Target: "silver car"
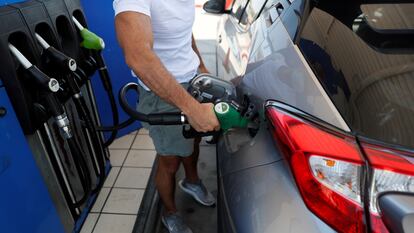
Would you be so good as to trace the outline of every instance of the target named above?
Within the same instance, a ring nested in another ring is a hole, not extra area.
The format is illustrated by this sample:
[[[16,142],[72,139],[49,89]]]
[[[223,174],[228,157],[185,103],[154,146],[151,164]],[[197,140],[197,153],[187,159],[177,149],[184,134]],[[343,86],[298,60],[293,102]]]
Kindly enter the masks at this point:
[[[224,12],[219,24],[217,48],[218,76],[237,84],[238,96],[254,103],[259,110],[261,120],[259,129],[255,131],[237,130],[230,131],[221,138],[217,147],[219,195],[219,232],[292,232],[296,233],[333,232],[414,232],[414,28],[414,4],[400,4],[395,1],[303,0],[235,0],[229,12]]]

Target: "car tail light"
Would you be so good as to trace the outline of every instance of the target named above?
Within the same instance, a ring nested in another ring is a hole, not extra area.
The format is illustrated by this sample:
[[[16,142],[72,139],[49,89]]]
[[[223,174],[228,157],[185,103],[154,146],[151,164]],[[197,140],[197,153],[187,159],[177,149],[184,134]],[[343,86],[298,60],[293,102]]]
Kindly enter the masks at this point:
[[[414,157],[409,153],[385,148],[375,145],[362,142],[361,145],[368,158],[370,164],[373,170],[372,175],[370,191],[370,203],[371,223],[373,232],[388,232],[384,224],[381,219],[380,211],[377,202],[378,198],[381,193],[394,191],[401,192],[407,192],[414,193]]]
[[[332,129],[314,123],[275,107],[269,106],[266,111],[269,120],[273,127],[272,133],[276,140],[277,144],[287,157],[296,182],[305,203],[310,210],[328,224],[338,231],[343,232],[365,232],[364,215],[364,210],[361,199],[361,186],[360,182],[362,177],[364,161],[361,156],[356,140],[352,137]]]

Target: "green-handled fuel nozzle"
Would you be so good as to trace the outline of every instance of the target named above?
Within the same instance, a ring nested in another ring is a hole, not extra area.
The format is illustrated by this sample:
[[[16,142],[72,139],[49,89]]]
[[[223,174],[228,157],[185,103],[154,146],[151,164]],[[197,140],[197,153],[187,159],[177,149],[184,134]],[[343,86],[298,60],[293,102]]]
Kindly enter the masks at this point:
[[[230,129],[233,128],[245,128],[248,126],[249,120],[241,115],[234,106],[226,102],[220,102],[216,104],[215,103],[214,110],[216,115],[220,123],[221,129],[225,132]]]
[[[74,17],[72,17],[73,21],[78,29],[83,40],[81,43],[81,47],[92,50],[100,51],[104,49],[105,48],[105,44],[103,39],[94,33],[90,31],[81,25],[78,20]]]

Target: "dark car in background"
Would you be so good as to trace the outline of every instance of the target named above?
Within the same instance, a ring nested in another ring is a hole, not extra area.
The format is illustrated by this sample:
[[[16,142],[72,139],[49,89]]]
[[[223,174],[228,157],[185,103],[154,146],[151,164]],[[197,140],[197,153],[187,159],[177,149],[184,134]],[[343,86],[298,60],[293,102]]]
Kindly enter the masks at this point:
[[[414,232],[414,4],[393,1],[305,0],[235,0],[230,11],[223,14],[219,25],[217,47],[218,76],[237,84],[238,95],[249,99],[259,110],[261,121],[259,130],[254,134],[241,130],[230,131],[218,142],[219,226],[220,232],[385,232]]]

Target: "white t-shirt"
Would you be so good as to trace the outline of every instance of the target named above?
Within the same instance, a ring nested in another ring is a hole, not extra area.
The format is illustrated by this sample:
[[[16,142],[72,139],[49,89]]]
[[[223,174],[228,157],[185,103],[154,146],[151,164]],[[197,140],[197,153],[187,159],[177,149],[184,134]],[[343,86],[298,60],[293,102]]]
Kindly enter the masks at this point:
[[[113,5],[116,15],[122,12],[131,11],[142,13],[151,17],[152,30],[154,40],[153,45],[153,49],[163,64],[167,69],[176,79],[179,83],[188,82],[195,76],[200,62],[198,57],[192,48],[192,28],[195,16],[195,5],[194,0],[114,0]],[[145,88],[149,90],[143,83],[139,80],[140,84]]]

